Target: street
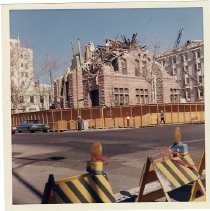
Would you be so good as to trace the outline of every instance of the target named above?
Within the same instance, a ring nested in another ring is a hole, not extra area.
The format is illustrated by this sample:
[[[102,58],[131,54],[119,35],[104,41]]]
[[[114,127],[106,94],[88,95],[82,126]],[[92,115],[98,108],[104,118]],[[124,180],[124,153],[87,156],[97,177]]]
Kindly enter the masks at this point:
[[[130,129],[119,129],[72,132],[50,133],[34,133],[16,134],[12,135],[12,152],[13,174],[13,204],[29,204],[40,203],[45,184],[49,174],[54,174],[55,180],[84,173],[86,169],[86,161],[90,160],[90,152],[91,144],[97,141],[101,141],[103,148],[103,155],[109,158],[109,164],[104,166],[104,170],[107,174],[114,193],[138,187],[141,171],[147,156],[153,156],[171,145],[174,139],[174,130],[176,126],[160,126],[153,127]],[[205,146],[205,124],[193,124],[191,125],[181,125],[182,141],[188,144],[189,151],[196,165],[200,157],[202,151]]]

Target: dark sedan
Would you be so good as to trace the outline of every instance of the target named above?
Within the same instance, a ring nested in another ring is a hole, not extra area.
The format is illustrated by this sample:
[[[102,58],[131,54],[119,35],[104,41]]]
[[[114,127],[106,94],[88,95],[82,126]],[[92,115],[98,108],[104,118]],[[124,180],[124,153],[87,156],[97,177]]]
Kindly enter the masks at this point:
[[[49,125],[41,123],[40,120],[24,120],[21,124],[17,125],[16,130],[19,133],[25,132],[29,132],[34,133],[32,132],[39,131],[48,132],[49,130]]]

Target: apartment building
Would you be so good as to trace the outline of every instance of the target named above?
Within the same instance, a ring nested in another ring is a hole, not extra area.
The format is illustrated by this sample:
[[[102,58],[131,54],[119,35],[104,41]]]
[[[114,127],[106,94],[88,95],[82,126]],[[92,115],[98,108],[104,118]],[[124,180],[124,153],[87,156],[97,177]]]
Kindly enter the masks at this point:
[[[33,49],[22,46],[22,45],[18,36],[18,39],[10,39],[10,68],[11,90],[11,113],[17,113],[35,111],[43,110],[45,109],[49,109],[49,99],[51,98],[52,92],[49,85],[45,84],[40,84],[39,82],[35,82],[34,79],[33,56]]]
[[[185,43],[185,45],[179,48],[161,54],[156,57],[156,59],[166,70],[169,75],[177,77],[177,82],[179,83],[180,91],[181,102],[204,102],[204,46],[203,41],[197,40],[190,40]],[[173,94],[177,90],[172,90]]]

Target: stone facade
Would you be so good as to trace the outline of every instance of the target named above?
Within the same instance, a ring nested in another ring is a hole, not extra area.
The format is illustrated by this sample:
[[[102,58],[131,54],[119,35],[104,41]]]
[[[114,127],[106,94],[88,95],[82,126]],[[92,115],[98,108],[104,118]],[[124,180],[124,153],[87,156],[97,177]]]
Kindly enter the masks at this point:
[[[176,77],[179,83],[180,91],[176,91],[181,97],[181,102],[204,102],[204,48],[203,41],[198,41],[188,40],[185,45],[179,48],[161,54],[156,57],[157,61],[164,67],[169,75]],[[172,90],[172,91],[174,95],[174,90]]]
[[[165,68],[155,60],[153,56],[149,54],[149,52],[140,46],[136,45],[119,47],[121,43],[117,43],[118,47],[110,50],[110,44],[106,43],[106,47],[102,50],[94,47],[93,43],[89,43],[86,47],[85,53],[74,56],[71,68],[67,75],[66,80],[69,84],[68,93],[64,94],[69,96],[67,101],[66,96],[65,99],[67,107],[84,108],[96,106],[105,106],[134,105],[154,103],[171,103],[172,99],[172,90],[179,90],[176,76],[172,76],[166,72]],[[176,102],[180,102],[179,94],[177,94]],[[63,83],[63,89],[65,89],[66,83]]]

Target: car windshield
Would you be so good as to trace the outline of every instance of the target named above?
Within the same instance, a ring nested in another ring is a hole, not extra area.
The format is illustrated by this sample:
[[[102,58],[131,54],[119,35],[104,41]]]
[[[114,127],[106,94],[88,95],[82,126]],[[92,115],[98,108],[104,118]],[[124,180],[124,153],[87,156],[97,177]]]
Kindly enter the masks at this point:
[[[40,120],[28,120],[28,123],[32,124],[30,123],[36,124],[40,123]]]

